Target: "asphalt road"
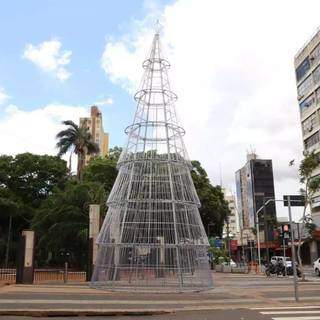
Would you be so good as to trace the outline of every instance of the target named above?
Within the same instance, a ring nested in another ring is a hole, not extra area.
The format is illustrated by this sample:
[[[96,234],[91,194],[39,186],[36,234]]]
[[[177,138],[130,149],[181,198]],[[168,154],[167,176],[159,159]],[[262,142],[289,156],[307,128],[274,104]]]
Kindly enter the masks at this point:
[[[114,317],[110,316],[106,317],[73,317],[49,317],[50,320],[113,320],[267,320],[272,318],[261,315],[258,311],[253,310],[239,309],[234,310],[216,310],[204,311],[180,312],[171,314],[148,316],[124,316],[126,317],[118,316]],[[8,316],[2,317],[0,315],[0,320],[48,320],[48,318],[16,317],[12,317]]]

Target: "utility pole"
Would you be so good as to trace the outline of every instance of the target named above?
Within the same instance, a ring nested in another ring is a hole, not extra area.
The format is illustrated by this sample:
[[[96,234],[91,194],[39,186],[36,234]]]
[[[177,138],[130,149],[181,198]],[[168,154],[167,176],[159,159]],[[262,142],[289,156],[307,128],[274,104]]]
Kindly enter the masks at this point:
[[[227,242],[228,250],[229,264],[231,260],[230,240],[230,228],[229,221],[229,217],[228,215],[226,219],[227,225]]]
[[[293,232],[294,228],[292,219],[291,206],[290,199],[290,195],[288,195],[287,198],[288,202],[288,206],[289,220],[291,232],[291,242],[292,260],[293,267],[294,283],[295,301],[298,302],[299,302],[298,291],[298,281],[297,277],[296,258],[296,254],[294,244],[294,236]]]
[[[268,223],[267,214],[266,205],[264,205],[263,216],[264,214],[264,233],[265,237],[266,253],[266,257],[268,264],[270,260],[269,252],[268,239]],[[263,204],[265,204],[265,195],[263,195]]]
[[[259,209],[256,213],[256,222],[257,240],[258,259],[259,271],[260,273],[261,269],[261,257],[260,240],[260,234],[259,219],[259,215],[258,215],[260,210]]]
[[[10,215],[9,218],[9,223],[8,234],[6,247],[5,260],[5,266],[3,267],[8,268],[9,257],[10,241],[11,237],[12,221],[12,215]]]

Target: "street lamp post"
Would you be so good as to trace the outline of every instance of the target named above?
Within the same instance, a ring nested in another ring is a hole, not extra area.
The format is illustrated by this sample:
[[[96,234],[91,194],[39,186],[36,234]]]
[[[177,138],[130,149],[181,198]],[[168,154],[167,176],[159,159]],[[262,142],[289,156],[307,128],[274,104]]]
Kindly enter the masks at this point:
[[[288,206],[288,210],[289,220],[291,231],[291,249],[292,255],[293,273],[294,277],[293,278],[295,297],[295,301],[297,302],[299,301],[298,288],[297,270],[296,267],[296,254],[294,244],[293,225],[291,209],[292,204],[290,203],[292,202],[299,206],[302,200],[300,199],[290,199],[290,196],[286,196],[283,197],[286,198],[282,200],[274,199],[270,199],[265,202],[259,209],[256,213],[257,218],[258,217],[258,213],[262,210],[263,210],[266,205],[271,202],[280,202],[284,203],[285,206]],[[261,267],[260,252],[258,252],[259,256],[259,267]],[[258,246],[258,250],[260,251],[260,246]],[[292,197],[297,197],[295,196],[291,196]]]

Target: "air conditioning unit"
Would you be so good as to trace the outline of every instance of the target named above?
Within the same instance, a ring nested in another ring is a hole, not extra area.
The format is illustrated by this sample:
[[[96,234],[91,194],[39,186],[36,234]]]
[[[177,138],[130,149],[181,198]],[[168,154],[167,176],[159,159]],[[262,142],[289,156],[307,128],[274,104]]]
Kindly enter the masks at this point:
[[[308,129],[309,133],[310,132],[313,130],[313,126],[310,126]]]

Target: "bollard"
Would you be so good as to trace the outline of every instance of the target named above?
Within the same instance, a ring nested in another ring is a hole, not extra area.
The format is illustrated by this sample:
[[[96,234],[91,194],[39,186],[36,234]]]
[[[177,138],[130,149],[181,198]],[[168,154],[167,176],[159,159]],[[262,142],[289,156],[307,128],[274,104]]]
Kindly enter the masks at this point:
[[[65,262],[64,275],[64,283],[66,284],[68,280],[68,262]]]

